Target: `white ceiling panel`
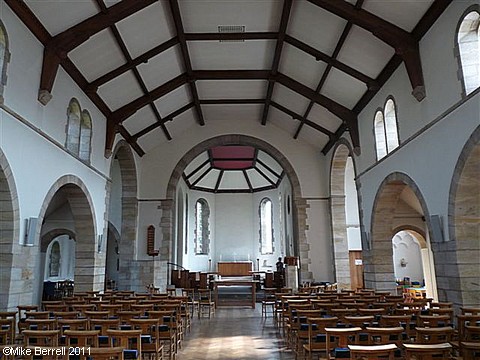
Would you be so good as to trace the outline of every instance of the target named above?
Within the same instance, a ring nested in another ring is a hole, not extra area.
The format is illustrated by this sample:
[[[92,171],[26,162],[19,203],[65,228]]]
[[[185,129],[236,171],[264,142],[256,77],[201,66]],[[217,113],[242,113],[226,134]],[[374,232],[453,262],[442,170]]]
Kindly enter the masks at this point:
[[[133,115],[123,122],[124,127],[128,130],[130,134],[134,135],[143,129],[156,122],[157,120],[150,106],[145,106],[138,111]]]
[[[296,112],[298,114],[303,115],[309,103],[308,99],[302,96],[286,87],[279,84],[276,84],[274,88],[272,99],[277,103],[287,108],[292,111]]]
[[[252,69],[259,70],[271,68],[273,60],[273,55],[276,43],[274,40],[250,40],[252,41],[238,42],[200,41],[191,41],[187,42],[193,70],[210,70],[214,69],[218,70],[227,69]]]
[[[101,86],[98,90],[99,95],[103,98],[111,110],[115,110],[132,101],[144,95],[144,93],[139,85],[137,80],[132,71],[129,71],[115,78],[111,81]]]
[[[269,108],[269,112],[267,122],[267,126],[273,125],[287,132],[292,137],[295,133],[297,128],[300,123],[299,121],[293,119],[288,115],[272,106]]]
[[[367,89],[367,86],[362,82],[341,71],[332,68],[322,89],[321,94],[350,109],[352,109]]]
[[[196,116],[194,112],[195,111],[193,108],[186,111],[180,115],[176,117],[173,121],[170,121],[166,123],[167,128],[171,135],[174,140],[189,131],[194,131],[199,125],[196,120]]]
[[[130,55],[134,58],[140,55],[175,36],[175,29],[169,17],[170,10],[167,1],[159,1],[117,23],[117,27],[124,40]]]
[[[369,32],[357,26],[353,26],[338,56],[338,60],[375,79],[394,54],[394,49],[379,39]]]
[[[187,176],[190,175],[188,178],[189,183],[191,184],[195,182],[203,176],[211,167],[210,163],[204,163],[206,164],[201,163],[199,164],[198,165],[198,171],[194,172],[194,170],[197,168],[192,168],[192,172],[187,174]]]
[[[218,25],[244,25],[247,32],[272,31],[278,31],[282,8],[282,2],[275,0],[249,1],[222,1],[216,0],[212,1],[186,0],[181,0],[179,4],[181,14],[184,25],[185,32],[217,32]]]
[[[52,36],[54,36],[63,31],[98,13],[98,8],[94,1],[90,0],[85,0],[81,1],[75,0],[51,0],[47,1],[31,0],[27,0],[26,3]]]
[[[342,120],[333,114],[325,108],[315,103],[308,117],[309,121],[310,120],[332,132],[335,132],[342,123]]]
[[[321,149],[327,144],[329,140],[328,136],[310,127],[304,125],[298,136],[298,140],[304,142],[305,142],[315,147],[317,147]]]
[[[87,79],[88,81],[92,81],[104,74],[124,64],[125,63],[125,59],[115,39],[108,28],[98,33],[68,54],[69,57]]]
[[[271,185],[266,179],[255,170],[253,169],[248,169],[250,170],[246,170],[248,176],[250,180],[250,182],[253,188],[261,188],[266,187]]]
[[[145,136],[140,137],[137,142],[140,147],[146,152],[158,146],[163,143],[168,141],[165,136],[162,129],[158,127],[145,135]]]
[[[162,117],[164,117],[177,110],[183,106],[188,104],[190,101],[190,95],[189,91],[185,85],[178,88],[157,100],[156,99],[155,104],[160,113]]]
[[[280,72],[314,89],[316,88],[326,68],[326,63],[320,61],[316,61],[315,58],[300,50],[286,43],[283,48],[279,69]]]
[[[201,187],[210,189],[214,189],[220,172],[220,170],[215,169],[211,168],[209,172],[194,186]]]
[[[275,184],[278,178],[277,175],[273,173],[266,167],[262,164],[258,162],[257,162],[255,166],[255,167],[269,179]]]
[[[281,174],[283,170],[279,163],[275,160],[268,154],[262,151],[259,151],[258,154],[257,159],[264,163],[267,166],[279,175]]]
[[[245,190],[249,189],[249,186],[242,171],[224,171],[220,184],[219,188],[223,190]]]
[[[259,122],[260,120],[263,109],[263,104],[256,104],[252,105],[250,104],[248,105],[202,105],[202,108],[205,119],[206,122],[211,121],[255,121]]]
[[[137,67],[149,91],[150,91],[177,76],[183,73],[183,67],[181,64],[181,58],[179,46],[176,46],[152,58],[146,63],[142,63]]]
[[[200,100],[210,99],[260,99],[265,97],[268,82],[264,80],[202,80],[196,82]]]
[[[184,171],[184,173],[188,176],[206,161],[209,160],[208,154],[207,152],[203,152],[200,154],[191,161],[186,167]]]
[[[433,2],[433,0],[399,1],[401,0],[385,0],[381,1],[375,0],[366,0],[363,5],[362,8],[382,18],[387,21],[400,27],[409,32],[411,32]]]
[[[329,55],[332,54],[339,38],[347,22],[343,19],[305,0],[296,0],[293,4],[289,25],[287,31],[288,34]]]

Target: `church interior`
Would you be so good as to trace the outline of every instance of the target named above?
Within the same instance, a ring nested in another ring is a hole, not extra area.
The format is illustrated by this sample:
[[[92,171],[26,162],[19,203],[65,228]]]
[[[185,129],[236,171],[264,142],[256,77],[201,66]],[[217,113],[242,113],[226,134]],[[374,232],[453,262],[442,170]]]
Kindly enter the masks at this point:
[[[0,359],[220,359],[466,359],[480,359],[480,0],[0,0]],[[77,354],[63,353],[73,346]]]

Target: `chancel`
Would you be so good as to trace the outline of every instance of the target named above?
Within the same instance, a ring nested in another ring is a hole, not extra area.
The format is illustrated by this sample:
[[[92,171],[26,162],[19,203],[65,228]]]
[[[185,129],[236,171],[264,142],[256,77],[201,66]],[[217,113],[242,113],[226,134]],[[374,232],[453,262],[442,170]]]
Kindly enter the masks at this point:
[[[118,0],[25,1],[0,0],[0,348],[7,359],[35,346],[51,355],[71,341],[81,341],[92,348],[91,358],[219,359],[378,358],[444,358],[471,359],[479,357],[480,289],[480,0],[379,0]]]

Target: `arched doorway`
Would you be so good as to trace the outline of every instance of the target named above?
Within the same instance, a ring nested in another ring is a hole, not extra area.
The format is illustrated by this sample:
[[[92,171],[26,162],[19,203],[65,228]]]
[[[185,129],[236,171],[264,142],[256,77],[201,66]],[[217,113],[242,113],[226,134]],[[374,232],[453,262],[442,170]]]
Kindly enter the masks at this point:
[[[465,306],[480,306],[480,191],[480,126],[472,134],[460,154],[454,173],[450,190],[449,211],[449,225],[450,239],[455,240],[459,279],[457,283],[460,293],[455,299],[459,299],[454,303],[459,303]]]
[[[98,257],[93,205],[90,195],[82,181],[75,176],[67,175],[58,180],[48,193],[43,203],[38,220],[41,242],[40,251],[45,252],[49,244],[55,237],[66,234],[71,238],[76,240],[75,249],[74,285],[77,292],[92,290],[103,290],[104,274],[96,270],[100,259]],[[38,279],[38,289],[42,289],[43,285],[44,273]],[[40,269],[44,269],[45,262],[41,261]],[[38,291],[39,298],[43,291]]]
[[[108,198],[108,221],[119,235],[119,239],[112,238],[113,232],[109,232],[107,239],[107,259],[112,259],[118,257],[118,266],[114,266],[110,263],[108,276],[110,280],[115,279],[118,290],[131,290],[144,291],[144,283],[153,283],[147,279],[140,279],[138,273],[140,265],[135,260],[137,252],[137,244],[135,240],[137,236],[137,223],[138,211],[137,188],[137,179],[135,161],[129,145],[124,141],[119,141],[114,149],[112,159],[110,170],[110,175],[111,181]],[[118,245],[110,244],[111,241],[118,242]],[[111,253],[117,250],[118,254]]]
[[[377,193],[373,209],[371,231],[371,238],[368,243],[369,247],[364,251],[365,265],[365,285],[371,288],[394,291],[396,287],[393,257],[392,239],[400,230],[413,229],[425,239],[425,245],[427,258],[423,265],[424,269],[430,269],[429,277],[424,282],[429,284],[429,295],[434,299],[438,300],[434,265],[429,233],[430,221],[426,221],[429,216],[423,196],[413,180],[408,175],[401,173],[393,173],[384,180]]]
[[[339,288],[354,289],[363,287],[362,244],[361,246],[360,226],[357,191],[355,181],[355,168],[351,150],[347,141],[339,143],[336,148],[332,160],[330,182],[332,226],[335,269],[336,281]]]
[[[167,194],[166,199],[162,203],[162,213],[161,226],[163,239],[160,251],[160,260],[167,262],[170,261],[176,235],[174,232],[177,228],[176,221],[176,208],[177,186],[184,170],[193,159],[201,153],[212,147],[224,145],[238,145],[253,146],[266,152],[282,166],[290,182],[292,189],[291,210],[293,217],[293,238],[294,247],[292,256],[300,256],[300,278],[304,281],[312,280],[312,274],[309,269],[310,263],[309,246],[306,239],[307,217],[307,204],[306,200],[302,198],[300,184],[297,176],[292,166],[285,157],[279,151],[269,144],[259,139],[244,135],[223,135],[205,141],[197,145],[184,155],[172,172],[167,189]],[[164,277],[167,279],[168,275]]]
[[[425,291],[426,298],[437,298],[436,283],[434,276],[433,261],[433,255],[430,247],[428,244],[423,231],[419,232],[411,228],[407,228],[396,232],[392,239],[393,249],[393,261],[395,278],[399,281],[404,281],[405,278],[408,278],[411,285],[418,286]]]
[[[11,287],[12,282],[20,279],[15,277],[12,271],[15,267],[13,261],[14,248],[18,246],[19,232],[19,210],[17,193],[13,175],[7,160],[0,148],[0,208],[2,212],[2,224],[0,234],[0,242],[2,245],[0,248],[0,272],[2,276],[0,283],[0,310],[11,310],[16,308],[16,304],[18,293],[13,289],[20,287]]]
[[[120,234],[113,224],[108,221],[107,238],[106,258],[105,273],[105,289],[109,289],[113,290],[117,289],[118,280],[119,276],[119,254]]]

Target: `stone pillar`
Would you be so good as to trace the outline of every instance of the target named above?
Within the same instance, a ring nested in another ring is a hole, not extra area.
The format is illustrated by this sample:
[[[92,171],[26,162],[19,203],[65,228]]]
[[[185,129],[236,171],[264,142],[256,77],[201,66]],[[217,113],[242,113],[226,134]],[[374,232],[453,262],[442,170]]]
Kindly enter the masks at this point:
[[[294,200],[294,205],[296,208],[296,220],[295,218],[298,228],[298,237],[297,241],[298,247],[297,254],[300,259],[300,281],[313,281],[313,275],[309,268],[309,264],[311,263],[310,254],[310,246],[307,239],[306,234],[306,230],[308,229],[307,218],[307,209],[309,206],[305,199],[296,197]]]
[[[347,234],[345,203],[345,195],[332,195],[331,200],[332,221],[333,239],[333,245],[336,281],[339,289],[351,289],[350,268]]]
[[[121,237],[119,245],[119,263],[120,261],[118,280],[118,286],[119,290],[131,290],[138,287],[140,282],[144,286],[143,282],[144,280],[138,277],[138,270],[137,265],[134,264],[136,251],[136,237],[138,205],[138,200],[134,197],[122,197],[122,222]]]

